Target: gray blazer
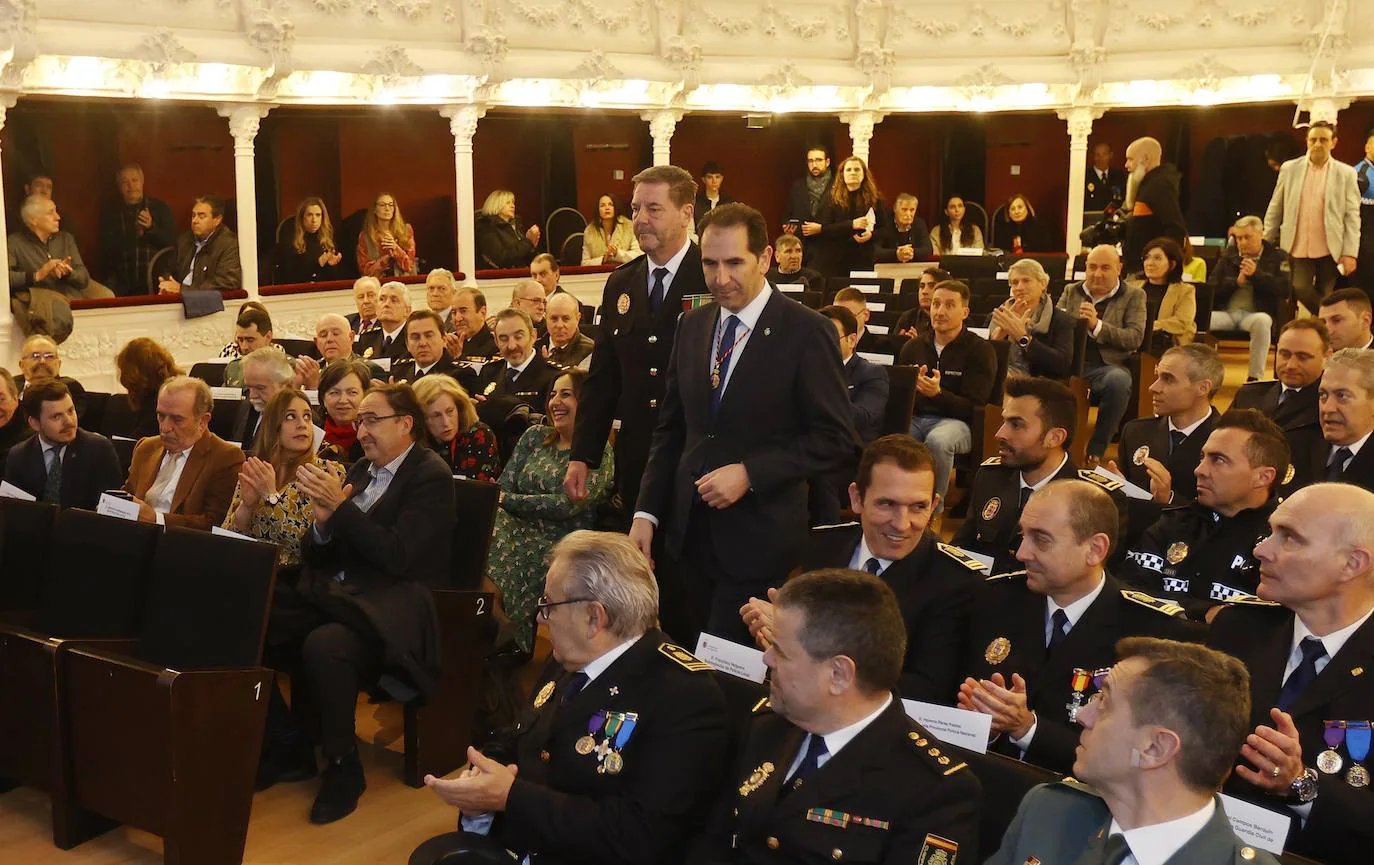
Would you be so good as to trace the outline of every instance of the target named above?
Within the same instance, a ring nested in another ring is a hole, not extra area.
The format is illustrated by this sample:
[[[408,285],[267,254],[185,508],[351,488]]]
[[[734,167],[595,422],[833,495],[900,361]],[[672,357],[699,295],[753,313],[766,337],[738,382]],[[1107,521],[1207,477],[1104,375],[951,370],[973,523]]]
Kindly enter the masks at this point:
[[[1358,256],[1361,229],[1359,188],[1355,168],[1331,158],[1329,165],[1325,198],[1325,231],[1327,243],[1333,258]],[[1286,252],[1291,252],[1294,243],[1301,195],[1309,163],[1306,154],[1283,163],[1279,171],[1278,180],[1264,218],[1264,239],[1276,244]]]
[[[1088,339],[1096,341],[1105,362],[1117,365],[1124,365],[1129,356],[1139,349],[1145,337],[1146,311],[1146,295],[1142,288],[1129,286],[1122,280],[1119,290],[1108,303],[1105,313],[1101,317],[1102,327],[1096,338],[1090,335]],[[1089,299],[1081,282],[1070,284],[1064,289],[1057,307],[1076,318],[1081,303]]]
[[[998,851],[986,861],[984,865],[1017,865],[1035,860],[1048,865],[1088,865],[1102,862],[1106,833],[1112,818],[1105,802],[1088,788],[1073,780],[1036,786],[1023,799]],[[1246,845],[1233,833],[1219,797],[1212,818],[1168,860],[1166,865],[1278,865],[1279,860],[1271,854]]]

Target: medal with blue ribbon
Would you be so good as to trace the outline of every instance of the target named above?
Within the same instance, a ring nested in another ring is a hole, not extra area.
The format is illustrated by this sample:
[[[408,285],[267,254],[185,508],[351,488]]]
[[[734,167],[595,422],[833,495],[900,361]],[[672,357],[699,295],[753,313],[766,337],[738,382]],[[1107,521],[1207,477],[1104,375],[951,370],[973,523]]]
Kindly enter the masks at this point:
[[[1361,788],[1370,785],[1370,773],[1361,763],[1368,757],[1371,743],[1371,721],[1347,721],[1345,725],[1346,747],[1352,763],[1346,774],[1346,781],[1351,787]]]
[[[583,756],[591,754],[596,748],[595,734],[600,731],[607,713],[605,709],[594,714],[588,723],[588,733],[575,742],[575,749],[578,754]]]
[[[605,753],[602,763],[598,770],[610,774],[618,774],[623,768],[623,759],[620,752],[630,738],[637,723],[638,713],[613,713],[615,724],[614,730],[609,719],[607,725],[607,738],[602,746],[609,745],[609,751]]]
[[[1317,769],[1326,774],[1335,774],[1339,772],[1345,763],[1339,753],[1340,747],[1345,738],[1346,726],[1345,721],[1333,720],[1326,720],[1324,724],[1323,739],[1328,748],[1319,754],[1316,761]]]

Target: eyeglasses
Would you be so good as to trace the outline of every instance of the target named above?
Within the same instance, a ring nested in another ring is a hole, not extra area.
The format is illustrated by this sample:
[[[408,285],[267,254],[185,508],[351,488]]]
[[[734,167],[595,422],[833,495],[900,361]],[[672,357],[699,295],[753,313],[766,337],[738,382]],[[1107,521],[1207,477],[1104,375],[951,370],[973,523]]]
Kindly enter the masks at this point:
[[[401,417],[405,417],[406,415],[393,414],[384,416],[368,415],[360,415],[353,421],[353,425],[357,430],[366,427],[371,427],[381,421]]]
[[[24,356],[33,361],[49,361],[56,360],[59,356],[54,352],[38,352],[34,351]]]
[[[394,202],[378,202],[376,205],[377,208],[394,208],[397,204]]]
[[[547,622],[552,608],[569,604],[591,602],[595,600],[590,598],[573,598],[560,601],[550,601],[547,596],[541,596],[536,604],[536,618],[540,621]]]

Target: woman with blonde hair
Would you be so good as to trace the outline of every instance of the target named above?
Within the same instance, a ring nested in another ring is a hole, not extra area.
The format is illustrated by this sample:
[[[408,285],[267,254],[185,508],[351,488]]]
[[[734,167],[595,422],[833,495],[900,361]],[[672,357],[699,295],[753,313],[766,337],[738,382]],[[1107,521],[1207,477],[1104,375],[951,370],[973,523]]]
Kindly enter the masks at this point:
[[[343,255],[336,248],[333,225],[324,201],[319,196],[309,196],[302,200],[296,211],[293,228],[279,243],[276,253],[276,280],[278,284],[306,283],[342,279],[340,264]]]
[[[429,374],[412,383],[415,394],[424,411],[433,449],[449,463],[453,474],[472,480],[495,482],[500,472],[500,460],[496,437],[491,428],[479,419],[473,401],[457,380],[445,374]]]
[[[416,247],[413,227],[405,222],[394,194],[382,193],[377,198],[365,220],[363,229],[359,236],[356,253],[359,270],[363,275],[380,278],[416,274]]]
[[[877,184],[864,160],[851,155],[840,163],[829,196],[823,201],[816,218],[821,227],[814,241],[816,245],[814,267],[825,276],[846,276],[853,271],[868,271],[873,269],[875,250],[873,240],[875,229],[883,220],[885,211]]]
[[[516,215],[516,201],[514,193],[508,190],[496,189],[488,195],[475,221],[475,240],[478,269],[507,269],[528,267],[537,251],[540,235],[539,227],[535,224],[522,231],[520,222]]]

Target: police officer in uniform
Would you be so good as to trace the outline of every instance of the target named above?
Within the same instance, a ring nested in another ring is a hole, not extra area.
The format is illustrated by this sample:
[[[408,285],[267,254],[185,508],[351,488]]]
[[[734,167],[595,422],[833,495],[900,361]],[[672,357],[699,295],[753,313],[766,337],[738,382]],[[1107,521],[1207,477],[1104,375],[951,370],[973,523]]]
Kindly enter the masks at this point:
[[[480,752],[469,748],[470,768],[451,780],[426,776],[425,783],[444,801],[461,809],[460,831],[429,839],[412,854],[410,865],[471,862],[474,852],[507,860],[506,848],[544,863],[625,865],[671,861],[710,812],[724,776],[729,746],[725,701],[709,667],[657,631],[657,587],[648,562],[624,535],[578,530],[556,545],[537,616],[548,625],[555,663],[535,687],[532,701],[516,723]]]
[[[770,699],[758,705],[736,770],[713,819],[687,859],[693,865],[836,862],[977,862],[978,822],[982,796],[981,785],[963,762],[906,713],[894,692],[902,663],[906,638],[896,597],[883,581],[869,574],[837,569],[811,572],[789,581],[778,593],[773,646],[764,655],[771,672]],[[813,655],[810,647],[826,647],[822,655]]]
[[[601,306],[601,331],[592,353],[588,376],[580,396],[574,439],[564,489],[575,502],[585,498],[588,467],[598,467],[615,419],[621,421],[614,443],[617,492],[626,527],[630,523],[665,388],[665,379],[684,297],[707,294],[699,247],[690,241],[697,185],[688,171],[675,166],[656,166],[636,174],[632,204],[635,235],[645,254],[620,267],[607,278]]]
[[[1254,409],[1236,409],[1221,416],[1204,446],[1196,473],[1197,501],[1165,508],[1159,520],[1130,545],[1121,578],[1140,589],[1181,605],[1193,620],[1203,621],[1208,611],[1237,596],[1254,593],[1259,582],[1258,563],[1253,554],[1254,546],[1268,534],[1268,518],[1277,504],[1276,489],[1289,468],[1288,444],[1272,421]]]
[[[1115,539],[1117,516],[1108,493],[1090,482],[1079,480],[1053,481],[1031,496],[1020,518],[1023,539],[1018,554],[1026,570],[989,577],[976,601],[963,667],[969,676],[960,687],[959,706],[992,715],[993,749],[1057,772],[1070,772],[1078,739],[1076,712],[1087,698],[1091,672],[1114,664],[1116,640],[1133,635],[1188,639],[1201,630],[1184,620],[1182,608],[1128,588],[1107,573],[1104,566]]]
[[[1073,393],[1064,385],[1048,378],[1016,378],[1006,381],[1003,408],[1003,423],[996,433],[999,456],[984,460],[971,485],[969,514],[952,541],[959,548],[993,558],[992,573],[1004,573],[1018,568],[1016,553],[1020,540],[1019,518],[1025,503],[1032,493],[1054,480],[1079,479],[1093,483],[1112,494],[1112,501],[1118,512],[1120,531],[1125,531],[1128,504],[1124,495],[1119,492],[1121,484],[1095,472],[1076,468],[1066,451],[1074,435],[1077,407]]]
[[[1194,865],[1278,865],[1278,859],[1243,844],[1234,833],[1216,793],[1247,731],[1249,674],[1236,659],[1201,646],[1147,638],[1128,638],[1118,643],[1119,662],[1099,680],[1101,689],[1078,714],[1084,728],[1072,778],[1036,787],[1025,796],[996,853],[987,864],[1164,862]]]

